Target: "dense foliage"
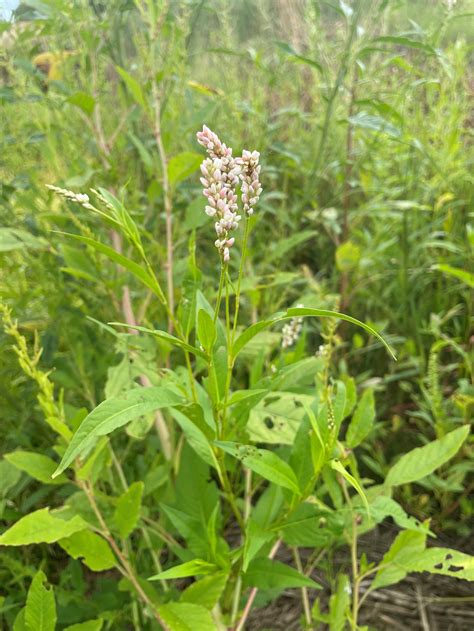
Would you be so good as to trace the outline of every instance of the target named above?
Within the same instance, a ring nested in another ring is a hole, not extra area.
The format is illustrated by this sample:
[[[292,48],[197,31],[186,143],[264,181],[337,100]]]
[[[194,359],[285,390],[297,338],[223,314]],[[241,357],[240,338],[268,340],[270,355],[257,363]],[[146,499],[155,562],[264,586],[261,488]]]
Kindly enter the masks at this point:
[[[402,581],[411,572],[427,572],[474,581],[474,560],[463,543],[472,528],[473,454],[469,425],[474,407],[471,349],[474,229],[472,222],[472,113],[469,100],[472,41],[468,25],[474,6],[470,0],[426,3],[421,1],[338,0],[29,0],[0,26],[1,180],[0,199],[1,430],[0,493],[0,626],[16,631],[128,629],[250,630],[249,615],[292,588],[301,594],[301,628],[362,629],[358,616],[375,591]],[[358,552],[358,537],[391,521],[399,531],[381,562]],[[334,563],[333,552],[348,547],[348,564]],[[454,542],[448,550],[433,539],[442,533]],[[331,595],[327,600],[317,596],[322,585]]]

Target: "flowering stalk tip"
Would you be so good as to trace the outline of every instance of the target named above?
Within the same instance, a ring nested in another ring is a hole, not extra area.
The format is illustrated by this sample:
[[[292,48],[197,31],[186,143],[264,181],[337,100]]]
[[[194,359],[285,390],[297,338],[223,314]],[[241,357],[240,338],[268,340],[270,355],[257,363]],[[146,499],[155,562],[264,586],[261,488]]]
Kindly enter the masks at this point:
[[[207,215],[216,219],[215,226],[217,237],[215,244],[221,255],[223,262],[228,262],[230,258],[230,249],[234,244],[235,238],[230,236],[231,232],[237,229],[242,216],[238,214],[237,187],[241,181],[242,203],[246,216],[250,216],[253,212],[253,207],[257,202],[262,191],[259,180],[260,168],[258,151],[244,151],[241,157],[235,159],[232,154],[232,148],[226,146],[213,131],[204,125],[202,130],[196,134],[197,140],[206,150],[209,157],[205,159],[201,165],[201,176],[200,180],[203,187],[203,193],[207,200],[205,211]]]

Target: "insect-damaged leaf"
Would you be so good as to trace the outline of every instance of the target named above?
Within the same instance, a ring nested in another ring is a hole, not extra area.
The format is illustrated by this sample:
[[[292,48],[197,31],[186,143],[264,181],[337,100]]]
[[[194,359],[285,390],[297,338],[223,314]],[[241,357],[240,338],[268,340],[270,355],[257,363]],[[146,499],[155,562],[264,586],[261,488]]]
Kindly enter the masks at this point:
[[[299,495],[300,491],[295,473],[288,463],[284,461],[271,451],[237,443],[221,441],[215,441],[214,444],[232,456],[242,461],[245,466],[269,481],[288,489]]]

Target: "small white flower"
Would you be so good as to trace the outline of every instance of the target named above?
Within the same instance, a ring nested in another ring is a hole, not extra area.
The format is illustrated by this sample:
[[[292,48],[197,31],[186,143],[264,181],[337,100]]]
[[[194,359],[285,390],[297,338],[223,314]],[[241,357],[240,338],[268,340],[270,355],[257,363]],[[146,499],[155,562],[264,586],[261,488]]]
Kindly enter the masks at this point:
[[[283,349],[285,349],[295,344],[301,334],[303,321],[302,317],[297,316],[291,319],[289,323],[285,324],[282,330],[282,340],[281,344]],[[305,305],[301,304],[297,304],[297,308],[301,308]]]

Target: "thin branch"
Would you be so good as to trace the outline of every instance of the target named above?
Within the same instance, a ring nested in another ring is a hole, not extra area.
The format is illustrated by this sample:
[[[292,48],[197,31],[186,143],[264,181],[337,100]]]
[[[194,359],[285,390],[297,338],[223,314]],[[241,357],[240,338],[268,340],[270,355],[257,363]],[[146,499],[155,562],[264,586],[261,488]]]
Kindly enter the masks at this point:
[[[258,588],[254,587],[250,592],[248,599],[245,606],[241,617],[237,625],[234,629],[234,631],[242,631],[246,622],[256,596],[258,592]],[[272,548],[268,556],[269,559],[273,559],[277,552],[281,544],[282,540],[278,539]]]

